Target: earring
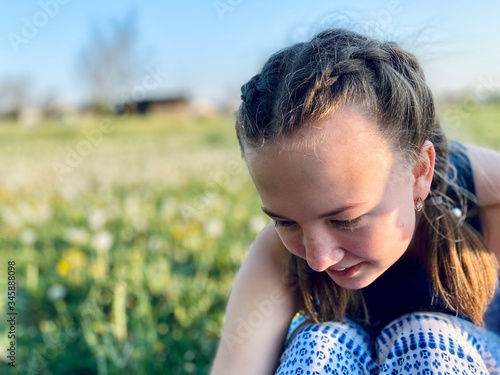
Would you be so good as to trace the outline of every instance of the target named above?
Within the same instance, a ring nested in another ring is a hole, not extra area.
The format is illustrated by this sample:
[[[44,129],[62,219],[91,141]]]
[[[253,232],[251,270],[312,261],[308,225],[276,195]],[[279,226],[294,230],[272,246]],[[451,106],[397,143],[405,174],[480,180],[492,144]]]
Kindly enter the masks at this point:
[[[418,196],[415,202],[415,209],[417,212],[421,211],[424,205],[424,203],[421,197],[419,196]]]

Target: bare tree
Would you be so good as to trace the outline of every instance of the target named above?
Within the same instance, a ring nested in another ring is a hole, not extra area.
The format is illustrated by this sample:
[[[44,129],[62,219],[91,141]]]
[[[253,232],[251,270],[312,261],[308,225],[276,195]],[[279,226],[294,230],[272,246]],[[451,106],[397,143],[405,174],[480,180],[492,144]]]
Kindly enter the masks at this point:
[[[91,103],[101,108],[110,109],[119,101],[124,92],[131,89],[138,77],[145,58],[144,52],[139,49],[135,12],[131,12],[123,21],[111,21],[111,34],[106,37],[98,27],[94,28],[89,42],[83,49],[77,62],[77,71],[79,76],[88,87]]]

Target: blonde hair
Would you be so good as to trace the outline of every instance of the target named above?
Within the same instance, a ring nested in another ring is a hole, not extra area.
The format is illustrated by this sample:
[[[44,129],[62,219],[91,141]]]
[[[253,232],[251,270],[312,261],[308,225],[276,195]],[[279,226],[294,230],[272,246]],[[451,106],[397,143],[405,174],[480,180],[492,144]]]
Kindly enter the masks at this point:
[[[446,193],[450,186],[455,189],[465,211],[467,199],[473,199],[449,179],[448,143],[436,117],[432,95],[425,81],[424,74],[415,57],[394,43],[384,43],[353,32],[339,29],[331,29],[318,34],[310,42],[296,44],[272,55],[261,71],[242,87],[242,103],[237,113],[236,130],[243,157],[247,148],[257,149],[264,143],[293,135],[306,124],[320,120],[336,109],[350,103],[361,105],[368,110],[397,153],[410,165],[414,164],[425,141],[430,140],[436,149],[436,162],[430,197],[441,197],[444,204],[426,205],[423,217],[418,223],[412,245],[419,253],[434,287],[448,308],[469,317],[476,324],[483,325],[483,315],[494,293],[498,276],[498,266],[495,256],[487,248],[481,236],[475,229],[452,213]],[[300,307],[315,321],[342,320],[347,312],[351,317],[370,318],[361,291],[343,289],[334,283],[328,275],[312,271],[303,259],[291,255],[289,275],[298,283]]]

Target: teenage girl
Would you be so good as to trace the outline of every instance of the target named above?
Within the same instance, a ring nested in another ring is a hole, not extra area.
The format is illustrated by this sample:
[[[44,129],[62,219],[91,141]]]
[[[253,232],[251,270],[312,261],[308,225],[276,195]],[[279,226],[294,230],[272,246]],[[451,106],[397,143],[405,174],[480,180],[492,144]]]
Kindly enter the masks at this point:
[[[236,129],[243,157],[262,202],[262,210],[273,220],[255,240],[236,278],[227,306],[224,328],[211,374],[500,374],[500,335],[494,331],[500,319],[494,311],[500,255],[500,153],[447,140],[436,117],[433,99],[417,59],[394,43],[384,43],[347,30],[333,29],[322,32],[306,43],[300,43],[273,54],[260,72],[242,87],[242,103],[237,114]]]

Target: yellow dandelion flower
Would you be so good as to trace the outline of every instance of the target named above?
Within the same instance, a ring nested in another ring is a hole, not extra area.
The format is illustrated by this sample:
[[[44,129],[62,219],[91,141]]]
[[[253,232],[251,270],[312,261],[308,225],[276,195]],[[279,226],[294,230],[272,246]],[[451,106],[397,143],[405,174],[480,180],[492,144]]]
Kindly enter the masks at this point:
[[[154,352],[158,353],[163,352],[164,348],[163,344],[161,342],[157,341],[153,344],[153,348]]]
[[[84,267],[87,265],[87,256],[80,250],[76,248],[70,248],[65,256],[66,260],[71,264],[73,268],[77,268]]]
[[[101,260],[98,260],[91,265],[90,270],[91,275],[95,281],[96,280],[104,279],[107,274],[107,266],[105,262]]]
[[[56,270],[58,274],[64,277],[64,276],[68,275],[68,274],[71,270],[72,269],[71,264],[67,259],[64,258],[60,260],[59,261],[56,266]]]
[[[201,226],[199,223],[195,222],[189,222],[191,223],[184,224],[180,224],[174,225],[171,229],[171,233],[174,238],[174,239],[181,240],[185,239],[187,237],[193,236],[199,234],[201,230]]]
[[[179,240],[183,239],[186,233],[184,226],[178,225],[174,225],[171,229],[171,234],[173,235],[174,239]]]

